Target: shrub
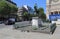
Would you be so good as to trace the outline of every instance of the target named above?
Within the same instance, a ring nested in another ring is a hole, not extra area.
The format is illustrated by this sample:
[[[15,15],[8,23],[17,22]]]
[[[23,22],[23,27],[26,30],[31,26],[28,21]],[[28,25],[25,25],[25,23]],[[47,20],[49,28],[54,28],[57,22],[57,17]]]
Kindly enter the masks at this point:
[[[35,30],[39,29],[36,27],[31,28],[34,30]]]

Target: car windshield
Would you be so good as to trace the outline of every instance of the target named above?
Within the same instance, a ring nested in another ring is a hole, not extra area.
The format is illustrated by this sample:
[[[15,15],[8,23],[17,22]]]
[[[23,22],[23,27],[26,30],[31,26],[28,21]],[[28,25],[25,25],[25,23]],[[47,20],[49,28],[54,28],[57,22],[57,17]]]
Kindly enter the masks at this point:
[[[8,20],[15,21],[15,19],[13,18],[11,18]]]

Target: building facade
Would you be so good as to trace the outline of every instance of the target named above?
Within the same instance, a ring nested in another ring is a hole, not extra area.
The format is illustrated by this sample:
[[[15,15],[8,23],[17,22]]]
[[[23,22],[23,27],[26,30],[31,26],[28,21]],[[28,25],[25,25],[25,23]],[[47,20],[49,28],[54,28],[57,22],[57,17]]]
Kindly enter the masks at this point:
[[[47,19],[51,20],[60,19],[60,0],[47,0],[46,3],[46,15]]]

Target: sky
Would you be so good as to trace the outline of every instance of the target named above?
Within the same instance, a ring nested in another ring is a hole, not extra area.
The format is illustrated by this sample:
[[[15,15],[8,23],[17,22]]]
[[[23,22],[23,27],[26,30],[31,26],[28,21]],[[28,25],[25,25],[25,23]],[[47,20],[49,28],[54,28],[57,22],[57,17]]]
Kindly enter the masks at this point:
[[[33,8],[36,2],[39,9],[39,7],[40,7],[44,8],[44,12],[46,12],[46,0],[11,0],[17,4],[17,7],[20,7],[24,5],[27,5]]]

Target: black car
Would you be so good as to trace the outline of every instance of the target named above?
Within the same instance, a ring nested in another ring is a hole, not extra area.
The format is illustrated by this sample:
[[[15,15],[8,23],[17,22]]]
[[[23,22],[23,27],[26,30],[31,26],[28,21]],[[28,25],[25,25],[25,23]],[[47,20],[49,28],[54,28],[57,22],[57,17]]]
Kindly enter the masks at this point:
[[[6,25],[16,24],[15,23],[15,18],[10,18],[3,23]]]
[[[0,24],[5,23],[2,21],[0,21]]]

